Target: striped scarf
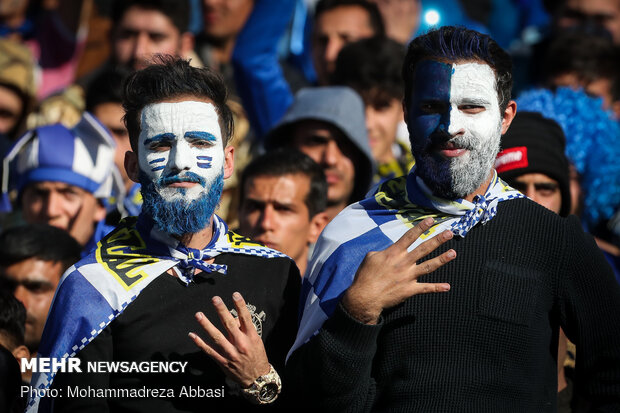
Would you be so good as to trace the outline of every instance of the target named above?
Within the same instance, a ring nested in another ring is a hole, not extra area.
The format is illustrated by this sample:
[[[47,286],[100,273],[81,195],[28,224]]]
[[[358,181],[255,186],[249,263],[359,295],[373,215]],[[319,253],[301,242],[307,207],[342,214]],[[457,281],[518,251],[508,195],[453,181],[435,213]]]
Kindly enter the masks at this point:
[[[176,239],[157,230],[145,215],[124,219],[115,230],[100,241],[94,251],[66,271],[59,284],[47,319],[37,357],[64,359],[74,356],[97,336],[155,279],[170,269],[187,285],[192,281],[196,269],[225,276],[227,269],[225,265],[204,262],[223,253],[243,254],[269,258],[282,257],[286,255],[251,241],[228,230],[226,223],[219,216],[213,215],[213,237],[209,244],[201,250],[185,247]],[[47,389],[51,385],[56,371],[48,373],[34,373],[31,386],[36,389]],[[29,400],[26,412],[48,411],[50,400],[34,397]]]
[[[402,237],[405,232],[428,217],[434,218],[435,224],[425,232],[409,247],[409,251],[446,230],[451,230],[456,236],[463,237],[478,224],[485,224],[496,215],[498,202],[525,197],[500,179],[495,172],[489,186],[483,195],[477,195],[472,202],[463,199],[449,200],[435,196],[416,173],[415,166],[407,176],[393,179],[385,182],[369,197],[346,208],[324,230],[315,247],[302,287],[301,302],[303,306],[297,338],[288,356],[312,337],[332,314],[345,291],[351,284],[359,266],[368,252],[383,250]]]

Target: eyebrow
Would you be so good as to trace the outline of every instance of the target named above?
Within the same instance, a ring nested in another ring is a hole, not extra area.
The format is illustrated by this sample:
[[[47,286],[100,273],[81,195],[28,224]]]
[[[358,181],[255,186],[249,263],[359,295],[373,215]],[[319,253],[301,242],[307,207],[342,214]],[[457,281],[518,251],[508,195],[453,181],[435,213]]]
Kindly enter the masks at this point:
[[[461,102],[461,104],[467,104],[484,105],[488,105],[491,103],[487,100],[478,98],[464,98]]]
[[[184,134],[185,139],[186,138],[195,139],[199,139],[209,141],[216,141],[216,137],[212,134],[208,132],[202,131],[189,131]]]
[[[172,133],[164,133],[153,136],[152,138],[146,139],[145,138],[144,145],[147,145],[154,141],[171,140],[175,139],[176,136]]]

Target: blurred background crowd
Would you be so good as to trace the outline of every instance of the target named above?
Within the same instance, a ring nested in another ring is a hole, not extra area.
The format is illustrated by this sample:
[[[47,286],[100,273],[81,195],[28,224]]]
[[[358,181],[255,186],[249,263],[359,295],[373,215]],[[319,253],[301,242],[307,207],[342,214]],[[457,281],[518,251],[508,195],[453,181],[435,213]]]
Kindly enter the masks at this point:
[[[460,25],[488,34],[513,56],[514,97],[521,112],[534,112],[514,134],[523,139],[503,147],[535,145],[531,136],[550,137],[550,152],[542,151],[535,170],[518,162],[524,173],[542,173],[548,180],[518,187],[535,201],[559,195],[563,203],[555,212],[580,215],[585,230],[592,234],[617,273],[620,255],[620,73],[618,69],[620,37],[620,0],[59,0],[0,0],[0,148],[3,152],[0,257],[3,279],[26,308],[25,330],[8,325],[19,316],[18,306],[1,304],[11,315],[0,317],[0,343],[16,354],[25,350],[34,355],[56,284],[76,254],[57,252],[53,244],[64,245],[63,251],[76,251],[72,244],[44,226],[49,224],[71,235],[84,255],[124,216],[139,214],[141,203],[140,186],[128,178],[123,166],[124,153],[130,149],[122,104],[123,82],[127,75],[150,64],[158,53],[190,59],[193,66],[208,66],[220,73],[229,89],[229,104],[234,114],[235,175],[227,181],[218,214],[239,232],[294,257],[303,275],[309,251],[324,226],[349,203],[360,200],[372,185],[407,173],[414,163],[402,109],[404,85],[400,74],[407,43],[418,34],[442,25]],[[498,165],[498,171],[515,160],[512,154]],[[554,167],[556,154],[567,167]]]

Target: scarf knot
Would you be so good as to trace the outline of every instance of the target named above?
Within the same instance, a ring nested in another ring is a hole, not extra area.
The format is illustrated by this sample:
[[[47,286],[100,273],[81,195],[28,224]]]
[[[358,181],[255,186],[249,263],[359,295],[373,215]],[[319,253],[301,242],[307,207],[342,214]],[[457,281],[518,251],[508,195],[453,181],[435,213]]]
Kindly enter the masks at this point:
[[[227,266],[222,264],[205,263],[204,261],[213,258],[213,254],[211,254],[206,250],[200,250],[186,247],[178,246],[176,250],[185,255],[185,258],[179,258],[178,261],[177,267],[179,271],[178,276],[186,285],[193,281],[195,269],[199,269],[207,273],[218,272],[222,274],[227,274]]]
[[[497,214],[497,198],[490,201],[486,199],[484,195],[476,195],[473,200],[473,208],[467,210],[460,219],[452,224],[452,230],[454,234],[463,237],[476,225],[479,223],[484,224],[492,219]]]

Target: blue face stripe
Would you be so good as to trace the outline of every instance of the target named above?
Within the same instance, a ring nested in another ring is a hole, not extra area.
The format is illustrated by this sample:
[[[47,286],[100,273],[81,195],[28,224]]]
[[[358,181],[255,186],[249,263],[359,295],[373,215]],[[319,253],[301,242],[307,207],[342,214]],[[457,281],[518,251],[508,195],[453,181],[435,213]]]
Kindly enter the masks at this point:
[[[161,165],[161,166],[154,167],[150,170],[154,172],[156,171],[163,170],[165,167],[165,165]]]
[[[189,131],[184,134],[185,139],[200,139],[208,141],[217,141],[216,137],[212,134],[208,132],[202,131]]]
[[[199,160],[203,160],[212,161],[212,157],[210,156],[197,156],[195,157]]]
[[[411,98],[410,110],[408,115],[412,141],[421,141],[429,139],[430,135],[437,130],[448,130],[450,122],[450,99],[451,77],[454,71],[452,65],[432,60],[425,60],[418,64],[415,71],[413,88]],[[440,110],[431,110],[430,113],[423,110],[423,106],[427,104],[441,108]]]
[[[208,163],[197,163],[197,166],[204,169],[209,169],[211,168],[211,164],[210,162]]]
[[[173,140],[177,137],[172,133],[163,133],[154,136],[148,139],[145,139],[144,144],[144,145],[148,145],[152,142],[166,140]]]
[[[148,163],[151,164],[152,164],[161,162],[165,160],[165,158],[161,157],[163,158],[158,158],[153,160]]]

